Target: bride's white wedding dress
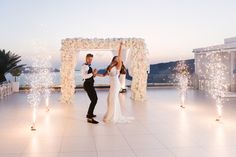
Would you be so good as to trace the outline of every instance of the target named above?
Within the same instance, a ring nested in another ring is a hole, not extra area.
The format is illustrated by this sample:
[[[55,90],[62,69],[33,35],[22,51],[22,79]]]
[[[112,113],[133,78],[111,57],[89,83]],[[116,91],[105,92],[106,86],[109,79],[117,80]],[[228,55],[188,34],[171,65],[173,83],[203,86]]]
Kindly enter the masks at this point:
[[[121,88],[120,82],[119,79],[119,72],[116,67],[113,67],[110,71],[109,73],[110,85],[109,93],[107,99],[107,111],[104,117],[104,122],[124,123],[128,123],[132,121],[135,118],[131,117],[126,117],[122,115],[120,102],[119,99],[119,92]]]

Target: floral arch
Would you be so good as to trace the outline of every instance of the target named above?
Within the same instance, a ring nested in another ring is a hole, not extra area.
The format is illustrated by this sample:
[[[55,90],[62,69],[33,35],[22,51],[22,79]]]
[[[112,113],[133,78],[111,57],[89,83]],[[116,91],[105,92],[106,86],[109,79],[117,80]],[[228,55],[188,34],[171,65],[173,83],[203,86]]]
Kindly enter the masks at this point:
[[[81,50],[97,50],[102,49],[113,50],[113,52],[118,50],[119,44],[122,40],[123,46],[124,51],[130,50],[127,56],[128,63],[127,68],[128,66],[129,73],[132,77],[131,90],[131,98],[135,100],[141,101],[145,99],[146,94],[147,80],[147,72],[149,69],[148,56],[147,58],[148,52],[144,40],[139,38],[118,38],[96,39],[72,38],[68,39],[69,38],[62,40],[61,51],[61,70],[60,68],[61,76],[61,89],[62,95],[61,99],[63,103],[71,103],[74,94],[75,88],[75,69],[77,61],[76,62],[77,57],[77,53]]]

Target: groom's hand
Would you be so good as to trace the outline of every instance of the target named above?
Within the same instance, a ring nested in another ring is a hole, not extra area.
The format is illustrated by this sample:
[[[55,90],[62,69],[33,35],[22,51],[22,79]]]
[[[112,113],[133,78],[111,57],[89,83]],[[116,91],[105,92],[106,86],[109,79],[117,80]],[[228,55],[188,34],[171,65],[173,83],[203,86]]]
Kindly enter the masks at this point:
[[[93,76],[96,77],[98,71],[96,70],[98,69],[94,69],[93,72]]]

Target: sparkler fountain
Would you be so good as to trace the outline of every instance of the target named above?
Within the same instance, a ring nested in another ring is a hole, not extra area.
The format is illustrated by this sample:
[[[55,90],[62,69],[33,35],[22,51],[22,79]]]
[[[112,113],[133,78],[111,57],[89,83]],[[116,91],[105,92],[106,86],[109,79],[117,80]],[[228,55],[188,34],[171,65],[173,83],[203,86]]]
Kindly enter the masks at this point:
[[[222,115],[223,101],[224,101],[223,97],[227,89],[226,79],[225,75],[226,77],[227,66],[223,63],[221,53],[219,52],[214,52],[216,53],[211,53],[207,55],[209,63],[208,61],[206,64],[206,70],[208,75],[209,81],[209,92],[215,101],[216,103],[218,118],[217,116],[216,121],[221,121]],[[223,58],[226,58],[226,56],[223,56]]]
[[[44,59],[42,64],[41,67],[42,68],[41,75],[42,80],[43,78],[42,83],[43,91],[42,91],[44,96],[45,102],[45,104],[47,112],[50,110],[49,107],[49,99],[51,92],[50,93],[50,88],[53,84],[53,79],[49,68],[51,68],[51,63],[50,61],[51,57],[50,57]]]
[[[45,102],[46,110],[48,113],[50,110],[49,106],[49,102],[50,90],[48,89],[46,90],[45,91],[45,96],[44,94],[45,98]]]
[[[50,66],[50,57],[47,58],[38,56],[36,57],[34,57],[32,61],[32,71],[27,78],[27,82],[28,81],[31,88],[30,87],[30,92],[27,97],[28,101],[32,106],[33,110],[32,113],[33,113],[32,117],[33,121],[32,123],[31,130],[34,131],[36,130],[36,120],[37,108],[42,98],[42,94],[44,96],[46,104],[47,111],[49,111],[49,102],[50,90],[49,88],[52,84],[53,83],[49,68]]]
[[[180,92],[180,97],[181,103],[180,107],[185,108],[185,103],[187,92],[189,82],[190,78],[190,74],[188,70],[189,68],[187,64],[186,65],[185,61],[179,61],[177,64],[177,65],[174,70],[176,71],[176,74],[175,79],[177,83],[178,81],[178,85]]]
[[[27,78],[28,81],[31,88],[30,87],[30,92],[27,97],[27,99],[29,103],[29,105],[30,103],[33,109],[32,110],[32,120],[33,118],[31,129],[33,131],[37,130],[36,129],[36,116],[37,108],[40,102],[40,81],[38,76],[40,75],[37,72],[36,66],[37,66],[34,62],[32,65],[33,71]]]

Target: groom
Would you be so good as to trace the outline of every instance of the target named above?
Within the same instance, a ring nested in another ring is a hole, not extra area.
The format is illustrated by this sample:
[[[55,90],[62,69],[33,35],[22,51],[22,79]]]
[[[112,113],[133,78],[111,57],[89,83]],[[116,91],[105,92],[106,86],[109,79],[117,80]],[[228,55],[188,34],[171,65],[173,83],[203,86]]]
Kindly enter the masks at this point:
[[[87,122],[90,123],[94,124],[98,124],[99,122],[93,119],[97,116],[93,113],[98,100],[96,91],[94,87],[94,78],[97,74],[97,70],[95,69],[93,70],[91,66],[91,65],[93,58],[93,54],[87,54],[86,57],[86,63],[83,64],[81,70],[81,74],[84,81],[84,82],[83,86],[91,102],[87,113]]]

